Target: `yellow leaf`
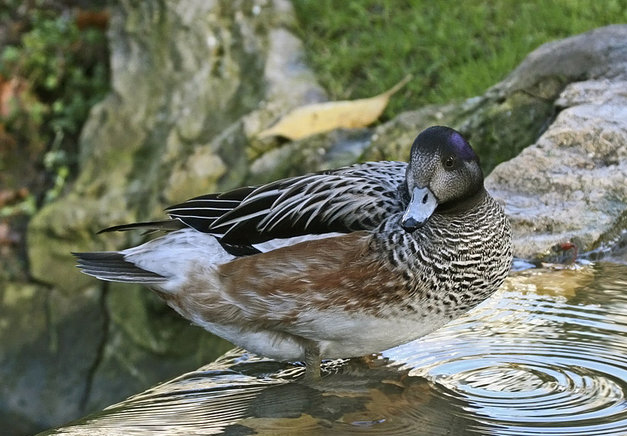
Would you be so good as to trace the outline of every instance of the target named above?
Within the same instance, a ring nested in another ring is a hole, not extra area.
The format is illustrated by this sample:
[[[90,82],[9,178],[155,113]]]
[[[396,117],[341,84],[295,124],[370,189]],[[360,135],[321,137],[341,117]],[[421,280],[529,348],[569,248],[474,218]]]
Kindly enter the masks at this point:
[[[273,126],[259,133],[257,137],[262,138],[273,136],[281,136],[293,140],[301,139],[314,134],[326,132],[338,128],[355,128],[364,127],[377,120],[389,102],[389,98],[411,79],[411,75],[407,75],[403,80],[387,91],[371,98],[321,103],[308,105],[297,108],[287,114]]]

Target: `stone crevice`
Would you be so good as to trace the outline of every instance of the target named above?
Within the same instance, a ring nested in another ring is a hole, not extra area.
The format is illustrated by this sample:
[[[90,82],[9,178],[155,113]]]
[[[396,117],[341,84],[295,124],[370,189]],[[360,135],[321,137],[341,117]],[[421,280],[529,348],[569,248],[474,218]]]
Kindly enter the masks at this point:
[[[93,360],[86,373],[84,389],[81,396],[79,404],[80,410],[84,413],[88,411],[88,407],[92,393],[92,388],[98,369],[104,358],[105,351],[108,343],[111,318],[108,312],[107,298],[109,291],[109,282],[104,282],[100,291],[98,302],[99,307],[102,318],[102,324],[101,335],[99,339],[95,354],[93,356]]]

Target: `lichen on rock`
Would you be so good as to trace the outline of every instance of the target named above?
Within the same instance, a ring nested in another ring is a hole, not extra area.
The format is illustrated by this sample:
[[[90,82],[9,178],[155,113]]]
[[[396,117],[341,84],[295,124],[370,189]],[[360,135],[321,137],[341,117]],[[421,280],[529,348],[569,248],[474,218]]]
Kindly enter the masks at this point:
[[[487,181],[487,185],[496,197],[502,200],[513,224],[516,256],[526,258],[544,258],[555,244],[572,240],[577,242],[584,251],[602,249],[625,229],[624,215],[627,211],[627,112],[627,81],[609,82],[604,79],[573,83],[564,90],[556,103],[562,109],[556,119],[539,139],[515,158],[498,166]]]

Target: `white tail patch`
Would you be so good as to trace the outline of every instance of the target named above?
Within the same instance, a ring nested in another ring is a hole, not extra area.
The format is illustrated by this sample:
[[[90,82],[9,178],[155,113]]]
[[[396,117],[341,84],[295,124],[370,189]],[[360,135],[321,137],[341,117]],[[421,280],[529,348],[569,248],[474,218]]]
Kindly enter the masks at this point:
[[[169,279],[158,287],[165,291],[174,292],[186,279],[187,273],[192,266],[201,264],[204,268],[211,268],[230,261],[236,258],[224,250],[216,238],[209,234],[199,232],[193,229],[182,229],[136,247],[130,248],[120,252],[126,260],[145,270],[153,272]]]

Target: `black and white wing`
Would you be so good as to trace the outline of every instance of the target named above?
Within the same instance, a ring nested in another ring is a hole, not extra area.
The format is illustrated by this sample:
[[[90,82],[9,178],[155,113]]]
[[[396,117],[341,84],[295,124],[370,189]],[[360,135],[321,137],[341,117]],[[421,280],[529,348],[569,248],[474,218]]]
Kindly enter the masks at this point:
[[[200,196],[166,209],[170,217],[200,231],[215,234],[225,244],[245,245],[263,242],[277,238],[285,238],[310,234],[319,234],[373,229],[385,218],[392,214],[402,213],[407,203],[400,188],[404,183],[406,163],[398,162],[372,162],[277,181],[257,187],[245,187],[223,193]]]

